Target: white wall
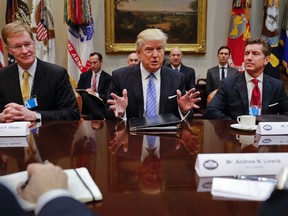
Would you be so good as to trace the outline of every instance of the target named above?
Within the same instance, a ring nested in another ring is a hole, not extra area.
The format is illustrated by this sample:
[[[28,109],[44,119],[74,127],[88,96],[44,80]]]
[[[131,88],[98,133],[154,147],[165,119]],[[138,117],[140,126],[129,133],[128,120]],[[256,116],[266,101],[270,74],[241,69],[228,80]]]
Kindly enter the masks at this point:
[[[194,54],[185,54],[183,62],[187,65],[192,67],[196,70],[197,78],[202,78],[206,77],[206,72],[208,68],[217,64],[216,51],[222,45],[226,45],[229,27],[232,4],[232,0],[207,0],[207,49],[206,54],[202,55]],[[126,65],[127,54],[105,54],[105,0],[91,0],[95,31],[94,35],[95,45],[95,50],[103,54],[103,69],[109,73],[111,73],[113,69]],[[55,23],[57,56],[57,63],[67,68],[67,52],[66,48],[67,42],[67,26],[64,22],[63,14],[64,8],[64,1],[58,0],[51,0],[51,8]],[[251,33],[252,37],[260,35],[262,27],[263,5],[263,0],[253,0],[250,18],[251,28]],[[1,18],[0,16],[0,27],[5,24],[5,19],[6,1],[2,0],[0,3]],[[280,7],[280,18],[282,18],[285,2],[287,0],[279,0]],[[31,4],[31,0],[27,2]]]

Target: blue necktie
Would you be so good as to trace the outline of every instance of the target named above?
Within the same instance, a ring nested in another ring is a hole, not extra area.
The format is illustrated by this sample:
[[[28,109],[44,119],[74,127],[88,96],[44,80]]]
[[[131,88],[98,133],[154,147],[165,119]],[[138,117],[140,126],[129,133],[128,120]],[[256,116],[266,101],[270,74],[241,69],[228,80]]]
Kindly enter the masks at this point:
[[[154,147],[156,139],[156,136],[152,136],[148,135],[146,136],[147,138],[147,142],[150,150],[151,148],[151,151]]]
[[[149,117],[155,116],[157,114],[156,110],[157,106],[156,107],[157,102],[156,95],[156,89],[154,81],[155,75],[152,73],[150,73],[148,77],[149,79],[149,81],[147,89],[146,106],[146,116]]]

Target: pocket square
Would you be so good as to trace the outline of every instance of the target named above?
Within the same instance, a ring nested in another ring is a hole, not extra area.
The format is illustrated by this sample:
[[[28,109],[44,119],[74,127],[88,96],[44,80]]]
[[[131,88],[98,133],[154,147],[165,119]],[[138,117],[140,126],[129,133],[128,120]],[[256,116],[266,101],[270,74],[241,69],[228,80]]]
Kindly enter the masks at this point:
[[[278,101],[277,103],[267,105],[269,106],[267,107],[272,107],[278,105]]]

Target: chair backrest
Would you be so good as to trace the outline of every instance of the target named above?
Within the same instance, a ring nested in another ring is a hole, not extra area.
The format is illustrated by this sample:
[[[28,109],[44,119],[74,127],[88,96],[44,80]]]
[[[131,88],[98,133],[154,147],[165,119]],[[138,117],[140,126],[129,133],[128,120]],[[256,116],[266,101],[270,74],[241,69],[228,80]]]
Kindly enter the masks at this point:
[[[206,84],[206,80],[205,78],[201,78],[196,81],[196,90],[200,92],[201,101],[198,104],[200,108],[199,110],[201,113],[205,113],[203,112],[205,111],[207,104],[206,100],[207,101]]]
[[[82,110],[82,98],[79,93],[74,90],[74,92],[76,99],[79,111],[80,116],[81,116]]]

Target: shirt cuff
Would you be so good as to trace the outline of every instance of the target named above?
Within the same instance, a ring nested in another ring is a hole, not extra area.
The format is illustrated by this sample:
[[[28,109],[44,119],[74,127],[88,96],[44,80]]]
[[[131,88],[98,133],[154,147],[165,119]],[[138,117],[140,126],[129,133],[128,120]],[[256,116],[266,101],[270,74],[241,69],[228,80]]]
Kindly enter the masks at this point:
[[[43,207],[49,202],[54,199],[58,198],[59,197],[71,197],[71,194],[67,191],[69,190],[63,189],[54,189],[47,192],[46,192],[39,197],[36,203],[35,211],[34,209],[36,215],[38,215]]]

